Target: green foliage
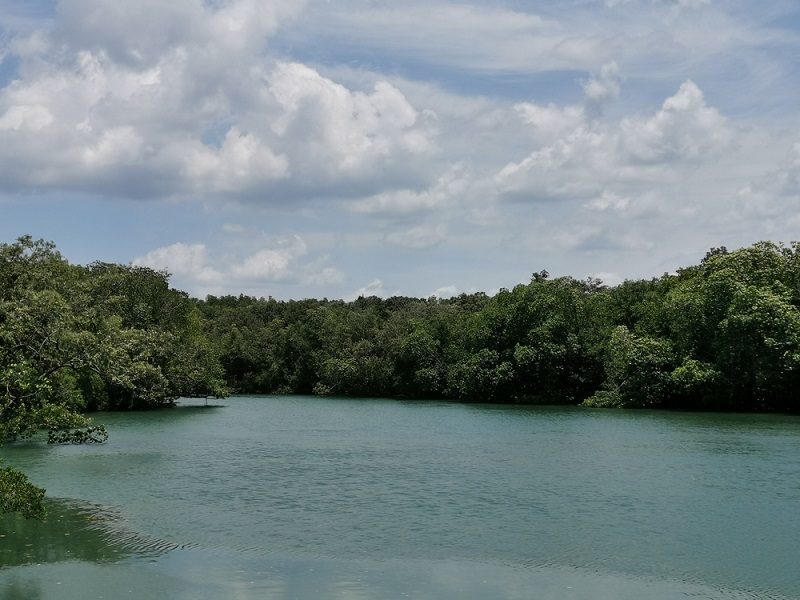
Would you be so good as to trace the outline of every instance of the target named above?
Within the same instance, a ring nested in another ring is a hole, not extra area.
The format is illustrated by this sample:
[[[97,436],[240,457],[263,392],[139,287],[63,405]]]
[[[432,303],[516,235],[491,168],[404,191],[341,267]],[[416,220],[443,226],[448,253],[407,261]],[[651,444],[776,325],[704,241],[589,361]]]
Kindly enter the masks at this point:
[[[87,410],[107,409],[114,410],[168,406],[180,395],[225,395],[223,373],[215,349],[206,337],[199,308],[186,294],[169,288],[167,274],[138,267],[96,263],[87,267],[70,265],[55,249],[54,245],[25,236],[10,244],[0,244],[0,444],[47,431],[49,443],[98,443],[107,439],[103,426],[93,426],[83,413]],[[2,489],[2,511],[16,510],[32,516],[40,514],[40,493],[14,470],[5,470]]]
[[[611,390],[598,390],[591,396],[582,402],[582,406],[593,408],[630,408],[631,406],[627,404],[617,391]]]
[[[683,272],[677,284],[664,298],[664,314],[668,324],[668,334],[684,364],[675,371],[676,392],[672,402],[683,407],[732,410],[798,410],[795,391],[799,382],[798,353],[800,338],[798,324],[798,282],[800,278],[800,263],[796,244],[788,247],[764,242],[736,251],[711,251],[700,266]]]
[[[686,407],[705,408],[714,407],[720,397],[722,376],[720,372],[711,364],[691,358],[685,357],[681,365],[675,368],[671,375],[672,389],[676,403]]]
[[[222,396],[226,394],[222,368],[215,348],[206,337],[199,308],[185,293],[169,288],[167,273],[139,267],[95,263],[89,266],[86,286],[91,322],[87,324],[87,334],[93,334],[94,352],[91,357],[92,371],[100,377],[101,385],[92,401],[93,407],[114,410],[149,408],[169,405],[179,396]]]
[[[448,375],[448,382],[447,395],[455,398],[473,401],[486,402],[502,402],[504,398],[508,399],[509,386],[513,380],[514,371],[511,362],[502,361],[498,351],[484,348],[451,366]]]
[[[12,468],[2,468],[0,472],[0,520],[2,515],[8,513],[18,513],[27,518],[36,518],[41,519],[44,515],[44,507],[42,501],[46,491],[30,483],[24,474]]]
[[[489,297],[485,294],[462,295],[448,300],[401,298],[360,298],[353,302],[311,300],[283,302],[245,297],[208,298],[199,304],[208,335],[219,351],[228,385],[240,392],[332,393],[346,395],[381,395],[416,398],[448,398],[489,402],[582,403],[588,406],[657,407],[722,410],[799,410],[794,390],[800,389],[798,310],[800,303],[800,255],[797,244],[786,246],[763,242],[742,250],[712,249],[699,264],[649,280],[627,281],[611,289],[592,279],[581,281],[566,277],[551,279],[546,270],[534,274],[529,282]]]
[[[671,374],[673,367],[674,357],[670,343],[666,340],[652,338],[647,336],[638,336],[629,331],[625,325],[620,325],[613,332],[608,345],[605,366],[606,377],[603,389],[584,402],[585,406],[606,406],[640,408],[660,406],[671,396]]]

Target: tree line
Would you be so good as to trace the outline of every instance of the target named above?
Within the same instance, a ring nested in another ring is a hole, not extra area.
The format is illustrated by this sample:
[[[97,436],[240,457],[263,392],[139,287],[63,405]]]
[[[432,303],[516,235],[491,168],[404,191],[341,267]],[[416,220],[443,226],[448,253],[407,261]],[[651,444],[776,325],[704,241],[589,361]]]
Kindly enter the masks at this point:
[[[97,262],[85,266],[69,264],[51,243],[25,236],[0,246],[0,442],[24,438],[46,429],[52,442],[101,442],[106,432],[88,421],[85,413],[100,410],[132,410],[170,406],[178,397],[255,393],[275,393],[460,400],[472,402],[574,404],[588,406],[798,412],[797,391],[800,387],[800,245],[763,242],[731,252],[715,247],[698,264],[658,278],[628,281],[610,288],[597,279],[550,278],[546,271],[534,273],[530,281],[490,296],[483,293],[463,294],[449,299],[404,297],[282,301],[239,295],[196,299],[170,287],[168,273],[142,267]],[[12,468],[0,469],[0,511],[40,515],[42,492]]]
[[[534,274],[530,281],[490,296],[480,293],[440,299],[362,297],[354,301],[326,300],[281,301],[243,296],[208,297],[198,302],[208,338],[217,350],[229,388],[237,392],[452,399],[481,402],[558,403],[602,407],[656,407],[704,410],[797,411],[800,375],[800,246],[764,242],[729,253],[725,248],[711,249],[699,264],[656,279],[628,281],[611,288],[594,279],[550,278],[545,270]]]

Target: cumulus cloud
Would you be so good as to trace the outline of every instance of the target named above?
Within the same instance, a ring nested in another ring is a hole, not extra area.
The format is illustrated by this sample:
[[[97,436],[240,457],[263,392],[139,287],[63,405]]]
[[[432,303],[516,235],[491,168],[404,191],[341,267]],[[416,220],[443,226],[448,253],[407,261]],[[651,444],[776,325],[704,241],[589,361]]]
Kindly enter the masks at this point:
[[[319,176],[320,172],[339,177],[359,177],[365,172],[374,173],[376,168],[386,165],[387,158],[400,154],[419,155],[430,153],[435,147],[431,134],[421,123],[417,112],[398,89],[384,81],[378,81],[370,93],[349,90],[300,63],[280,63],[270,76],[269,91],[282,109],[271,125],[273,132],[287,145],[299,164],[298,171],[307,176]]]
[[[434,297],[442,299],[451,298],[459,294],[458,288],[452,284],[447,286],[442,286],[430,293],[427,297]]]
[[[399,295],[399,291],[390,292],[385,288],[384,283],[381,279],[376,278],[366,285],[358,289],[345,298],[348,300],[354,300],[360,297],[369,297],[374,296],[384,298]]]
[[[530,200],[539,201],[563,197],[572,198],[597,194],[602,183],[595,178],[596,173],[607,173],[612,167],[609,139],[604,132],[593,131],[584,126],[580,126],[563,138],[557,140],[552,144],[536,150],[520,161],[507,164],[494,178],[494,186],[499,197],[514,200]],[[574,176],[568,177],[564,176],[569,172]]]
[[[88,50],[93,53],[105,53],[115,62],[137,67],[156,65],[165,53],[180,47],[209,48],[214,52],[227,52],[258,51],[265,38],[273,34],[280,23],[299,14],[306,4],[305,0],[276,0],[266,3],[255,0],[223,0],[219,2],[205,2],[194,0],[174,0],[165,3],[157,0],[119,1],[110,4],[101,0],[61,0],[58,6],[59,18],[54,37],[54,42]]]
[[[254,134],[241,132],[237,127],[232,127],[225,135],[223,142],[218,148],[206,145],[198,140],[186,144],[183,155],[183,169],[188,184],[199,192],[217,191],[222,192],[237,192],[248,189],[263,189],[270,181],[287,178],[290,174],[290,161],[285,154],[277,154]]]
[[[682,84],[677,93],[665,100],[660,111],[651,117],[633,117],[624,119],[621,125],[621,134],[620,141],[624,150],[634,161],[647,163],[706,160],[729,148],[733,133],[725,118],[715,109],[706,105],[703,93],[695,83],[690,80]]]
[[[262,295],[270,290],[270,285],[289,282],[317,286],[341,282],[345,278],[340,270],[330,265],[325,256],[308,258],[309,250],[305,241],[299,235],[288,238],[272,238],[261,235],[237,251],[236,243],[229,246],[231,253],[226,255],[210,252],[205,243],[177,243],[151,251],[133,261],[134,265],[168,270],[180,284],[181,288],[200,296],[212,293],[218,293],[233,286],[241,290],[251,290]],[[253,233],[239,227],[226,227],[226,231],[238,236],[244,233]],[[245,248],[251,248],[249,252],[241,252]],[[253,242],[260,247],[252,248]]]
[[[498,195],[512,199],[596,198],[589,203],[594,209],[619,204],[608,200],[615,191],[615,186],[655,186],[674,176],[679,165],[686,164],[698,165],[712,161],[731,148],[737,133],[717,109],[707,106],[702,92],[693,82],[688,81],[681,85],[677,93],[665,100],[660,110],[654,114],[626,117],[617,123],[590,123],[573,109],[572,130],[567,126],[569,122],[564,116],[567,112],[547,111],[557,115],[565,133],[553,142],[539,147],[522,160],[508,163],[493,179]],[[531,115],[537,114],[529,105],[521,108],[531,126],[537,126]]]
[[[273,248],[265,248],[246,258],[242,262],[231,267],[231,274],[238,279],[249,280],[283,280],[291,274],[290,268],[295,259],[306,254],[308,248],[301,238],[296,236],[293,238],[279,241]]]
[[[347,203],[346,207],[350,210],[357,213],[378,214],[392,214],[399,215],[411,213],[420,213],[445,208],[453,205],[459,197],[466,193],[470,186],[469,176],[461,164],[449,166],[446,171],[440,175],[436,182],[428,188],[418,191],[411,189],[404,189],[383,192]]]
[[[532,134],[540,144],[552,143],[572,132],[584,122],[585,115],[583,107],[572,105],[560,106],[553,103],[543,106],[532,103],[519,103],[515,107],[520,114],[522,121],[532,127]]]
[[[612,61],[603,65],[598,74],[587,81],[583,83],[585,98],[586,112],[592,118],[597,118],[602,116],[604,107],[606,103],[617,98],[620,92],[620,88],[619,69],[617,63]]]
[[[561,273],[623,273],[649,252],[678,257],[693,236],[731,247],[722,237],[735,230],[744,244],[753,236],[785,239],[792,231],[800,188],[800,150],[796,149],[794,72],[798,36],[780,24],[798,12],[789,2],[739,10],[705,0],[608,0],[604,3],[476,3],[442,0],[324,2],[320,0],[115,0],[59,0],[40,19],[19,20],[21,2],[0,14],[0,57],[0,192],[12,200],[0,225],[8,228],[31,197],[45,205],[48,194],[65,198],[85,222],[113,211],[87,209],[120,197],[152,201],[116,204],[149,217],[163,198],[177,199],[166,213],[191,217],[141,232],[132,218],[129,251],[120,258],[174,271],[177,284],[191,291],[269,293],[278,286],[287,296],[344,295],[374,277],[378,259],[392,269],[378,275],[407,292],[436,289],[443,279],[430,265],[440,266],[458,289],[493,289],[526,278],[531,260],[555,273],[559,261],[574,260]],[[217,237],[188,230],[205,219],[221,230]],[[355,293],[389,293],[378,279]],[[177,230],[198,243],[172,243]],[[453,255],[470,268],[452,268]]]
[[[23,130],[34,131],[38,131],[50,125],[53,120],[53,115],[48,109],[42,106],[32,106],[12,105],[0,119],[0,130],[11,130],[18,131]]]
[[[133,264],[137,266],[144,266],[159,270],[164,268],[173,275],[204,284],[216,284],[222,281],[223,274],[208,264],[207,249],[205,244],[196,243],[194,244],[176,243],[169,246],[156,249],[134,260]]]
[[[273,62],[262,48],[281,22],[301,12],[303,2],[272,2],[267,5],[253,0],[230,0],[214,3],[192,0],[165,3],[118,0],[112,7],[98,0],[62,0],[54,29],[38,31],[13,43],[10,49],[20,61],[19,77],[0,91],[0,186],[6,190],[24,188],[75,190],[132,197],[152,197],[220,194],[245,200],[278,201],[324,192],[332,196],[371,192],[427,177],[425,157],[436,150],[435,128],[414,108],[396,87],[382,79],[369,91],[351,90],[298,62]]]

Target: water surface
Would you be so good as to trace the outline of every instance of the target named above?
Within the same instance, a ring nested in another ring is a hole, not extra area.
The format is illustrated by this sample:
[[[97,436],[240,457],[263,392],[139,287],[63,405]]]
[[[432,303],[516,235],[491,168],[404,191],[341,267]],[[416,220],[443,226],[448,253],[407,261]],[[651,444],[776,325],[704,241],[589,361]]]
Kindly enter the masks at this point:
[[[800,590],[800,419],[793,417],[598,410],[296,397],[233,397],[217,408],[186,408],[148,413],[99,415],[111,434],[103,446],[47,446],[33,442],[3,447],[3,458],[46,488],[52,504],[47,524],[32,524],[11,518],[0,523],[0,598],[189,598],[609,598],[799,598]]]

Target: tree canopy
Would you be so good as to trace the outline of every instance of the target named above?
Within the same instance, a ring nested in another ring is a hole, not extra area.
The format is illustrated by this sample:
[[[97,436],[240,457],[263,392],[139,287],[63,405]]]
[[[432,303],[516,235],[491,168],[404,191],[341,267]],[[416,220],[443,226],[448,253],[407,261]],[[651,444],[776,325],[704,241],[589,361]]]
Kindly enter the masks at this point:
[[[281,301],[243,296],[208,297],[199,303],[208,336],[217,347],[228,385],[237,392],[292,393],[458,399],[462,401],[564,403],[601,407],[655,407],[706,410],[800,411],[793,391],[800,388],[800,249],[797,243],[786,245],[763,242],[735,251],[713,247],[699,264],[649,280],[631,280],[610,288],[595,279],[551,278],[545,270],[533,274],[530,281],[490,297],[482,293],[439,299],[362,297],[352,302],[321,300]]]

